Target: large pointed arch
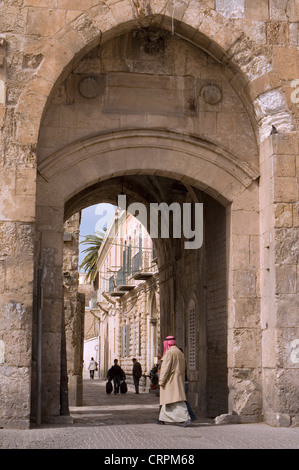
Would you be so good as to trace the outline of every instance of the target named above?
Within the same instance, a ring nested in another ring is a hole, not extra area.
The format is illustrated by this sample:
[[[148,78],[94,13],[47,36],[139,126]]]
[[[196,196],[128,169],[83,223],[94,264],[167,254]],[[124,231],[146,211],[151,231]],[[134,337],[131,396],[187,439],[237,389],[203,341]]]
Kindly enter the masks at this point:
[[[203,49],[215,59],[226,66],[226,70],[230,77],[230,81],[242,100],[256,128],[257,137],[263,140],[268,134],[272,124],[276,124],[283,132],[291,131],[294,127],[292,117],[288,110],[280,83],[263,48],[250,39],[240,30],[231,27],[230,22],[219,13],[197,0],[177,7],[164,0],[140,6],[127,0],[108,6],[104,4],[97,5],[84,12],[71,21],[53,37],[49,40],[41,52],[43,58],[36,72],[20,96],[15,112],[16,119],[23,124],[17,127],[17,138],[20,144],[35,146],[38,140],[39,128],[48,100],[52,97],[58,87],[71,71],[75,64],[89,51],[97,45],[136,27],[154,26],[166,29]],[[34,95],[35,105],[33,110],[31,105]],[[271,94],[275,94],[274,106]],[[263,75],[262,85],[259,80]],[[260,126],[260,137],[258,130]]]

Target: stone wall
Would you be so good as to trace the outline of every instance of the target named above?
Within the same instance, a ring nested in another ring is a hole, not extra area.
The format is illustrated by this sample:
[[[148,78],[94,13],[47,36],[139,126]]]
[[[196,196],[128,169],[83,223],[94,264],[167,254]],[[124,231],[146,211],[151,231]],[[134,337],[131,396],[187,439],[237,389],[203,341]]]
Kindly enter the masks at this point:
[[[207,200],[205,204],[206,226],[206,257],[205,262],[206,278],[205,285],[206,289],[207,341],[207,414],[211,417],[215,417],[228,411],[228,373],[227,360],[228,354],[227,335],[228,331],[227,322],[227,274],[226,251],[226,216],[224,208],[217,204],[211,200]]]
[[[297,215],[298,195],[298,140],[295,134],[290,138],[277,134],[263,144],[263,158],[261,162],[261,190],[264,190],[261,200],[261,262],[264,267],[261,280],[262,306],[262,315],[261,320],[263,341],[264,391],[264,401],[263,406],[266,422],[273,425],[288,425],[298,423],[298,401],[296,391],[299,382],[298,359],[298,322],[297,318],[298,308],[298,257],[299,253],[298,240],[298,219]],[[280,411],[275,413],[272,408]]]

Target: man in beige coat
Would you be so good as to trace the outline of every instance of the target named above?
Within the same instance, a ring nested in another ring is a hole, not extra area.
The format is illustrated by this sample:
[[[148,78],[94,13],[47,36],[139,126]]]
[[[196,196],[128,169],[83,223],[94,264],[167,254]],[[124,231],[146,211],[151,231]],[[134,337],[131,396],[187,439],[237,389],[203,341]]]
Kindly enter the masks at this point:
[[[175,338],[172,336],[168,336],[164,342],[164,351],[159,379],[160,393],[160,404],[161,406],[158,423],[163,425],[165,422],[172,423],[176,423],[183,426],[188,426],[191,422],[186,403],[185,384],[185,379],[186,363],[184,354],[175,344]]]

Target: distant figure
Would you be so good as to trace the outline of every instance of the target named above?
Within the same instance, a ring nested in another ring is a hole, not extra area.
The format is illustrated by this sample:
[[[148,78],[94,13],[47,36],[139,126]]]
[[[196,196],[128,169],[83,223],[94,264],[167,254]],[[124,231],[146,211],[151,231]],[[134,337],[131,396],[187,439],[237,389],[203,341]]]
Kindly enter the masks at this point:
[[[108,380],[113,380],[114,388],[114,394],[115,394],[119,393],[119,389],[121,381],[121,380],[125,380],[126,377],[124,372],[120,366],[118,364],[118,359],[114,359],[114,364],[108,371],[107,376]]]
[[[135,389],[135,394],[139,394],[139,381],[142,375],[142,369],[141,364],[134,358],[132,359],[133,363],[133,371],[132,371]]]
[[[94,359],[92,356],[91,359],[90,363],[88,367],[88,369],[90,373],[90,379],[94,379],[94,373],[97,369],[98,364]]]

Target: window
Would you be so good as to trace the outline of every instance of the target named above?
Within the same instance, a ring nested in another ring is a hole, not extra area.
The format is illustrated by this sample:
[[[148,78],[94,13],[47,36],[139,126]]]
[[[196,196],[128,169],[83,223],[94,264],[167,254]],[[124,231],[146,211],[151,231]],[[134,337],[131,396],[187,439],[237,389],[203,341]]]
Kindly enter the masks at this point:
[[[121,326],[121,353],[122,357],[129,356],[130,354],[130,324],[126,324]]]
[[[188,313],[188,366],[189,370],[196,370],[196,342],[195,319],[195,301],[192,299],[189,304]]]

